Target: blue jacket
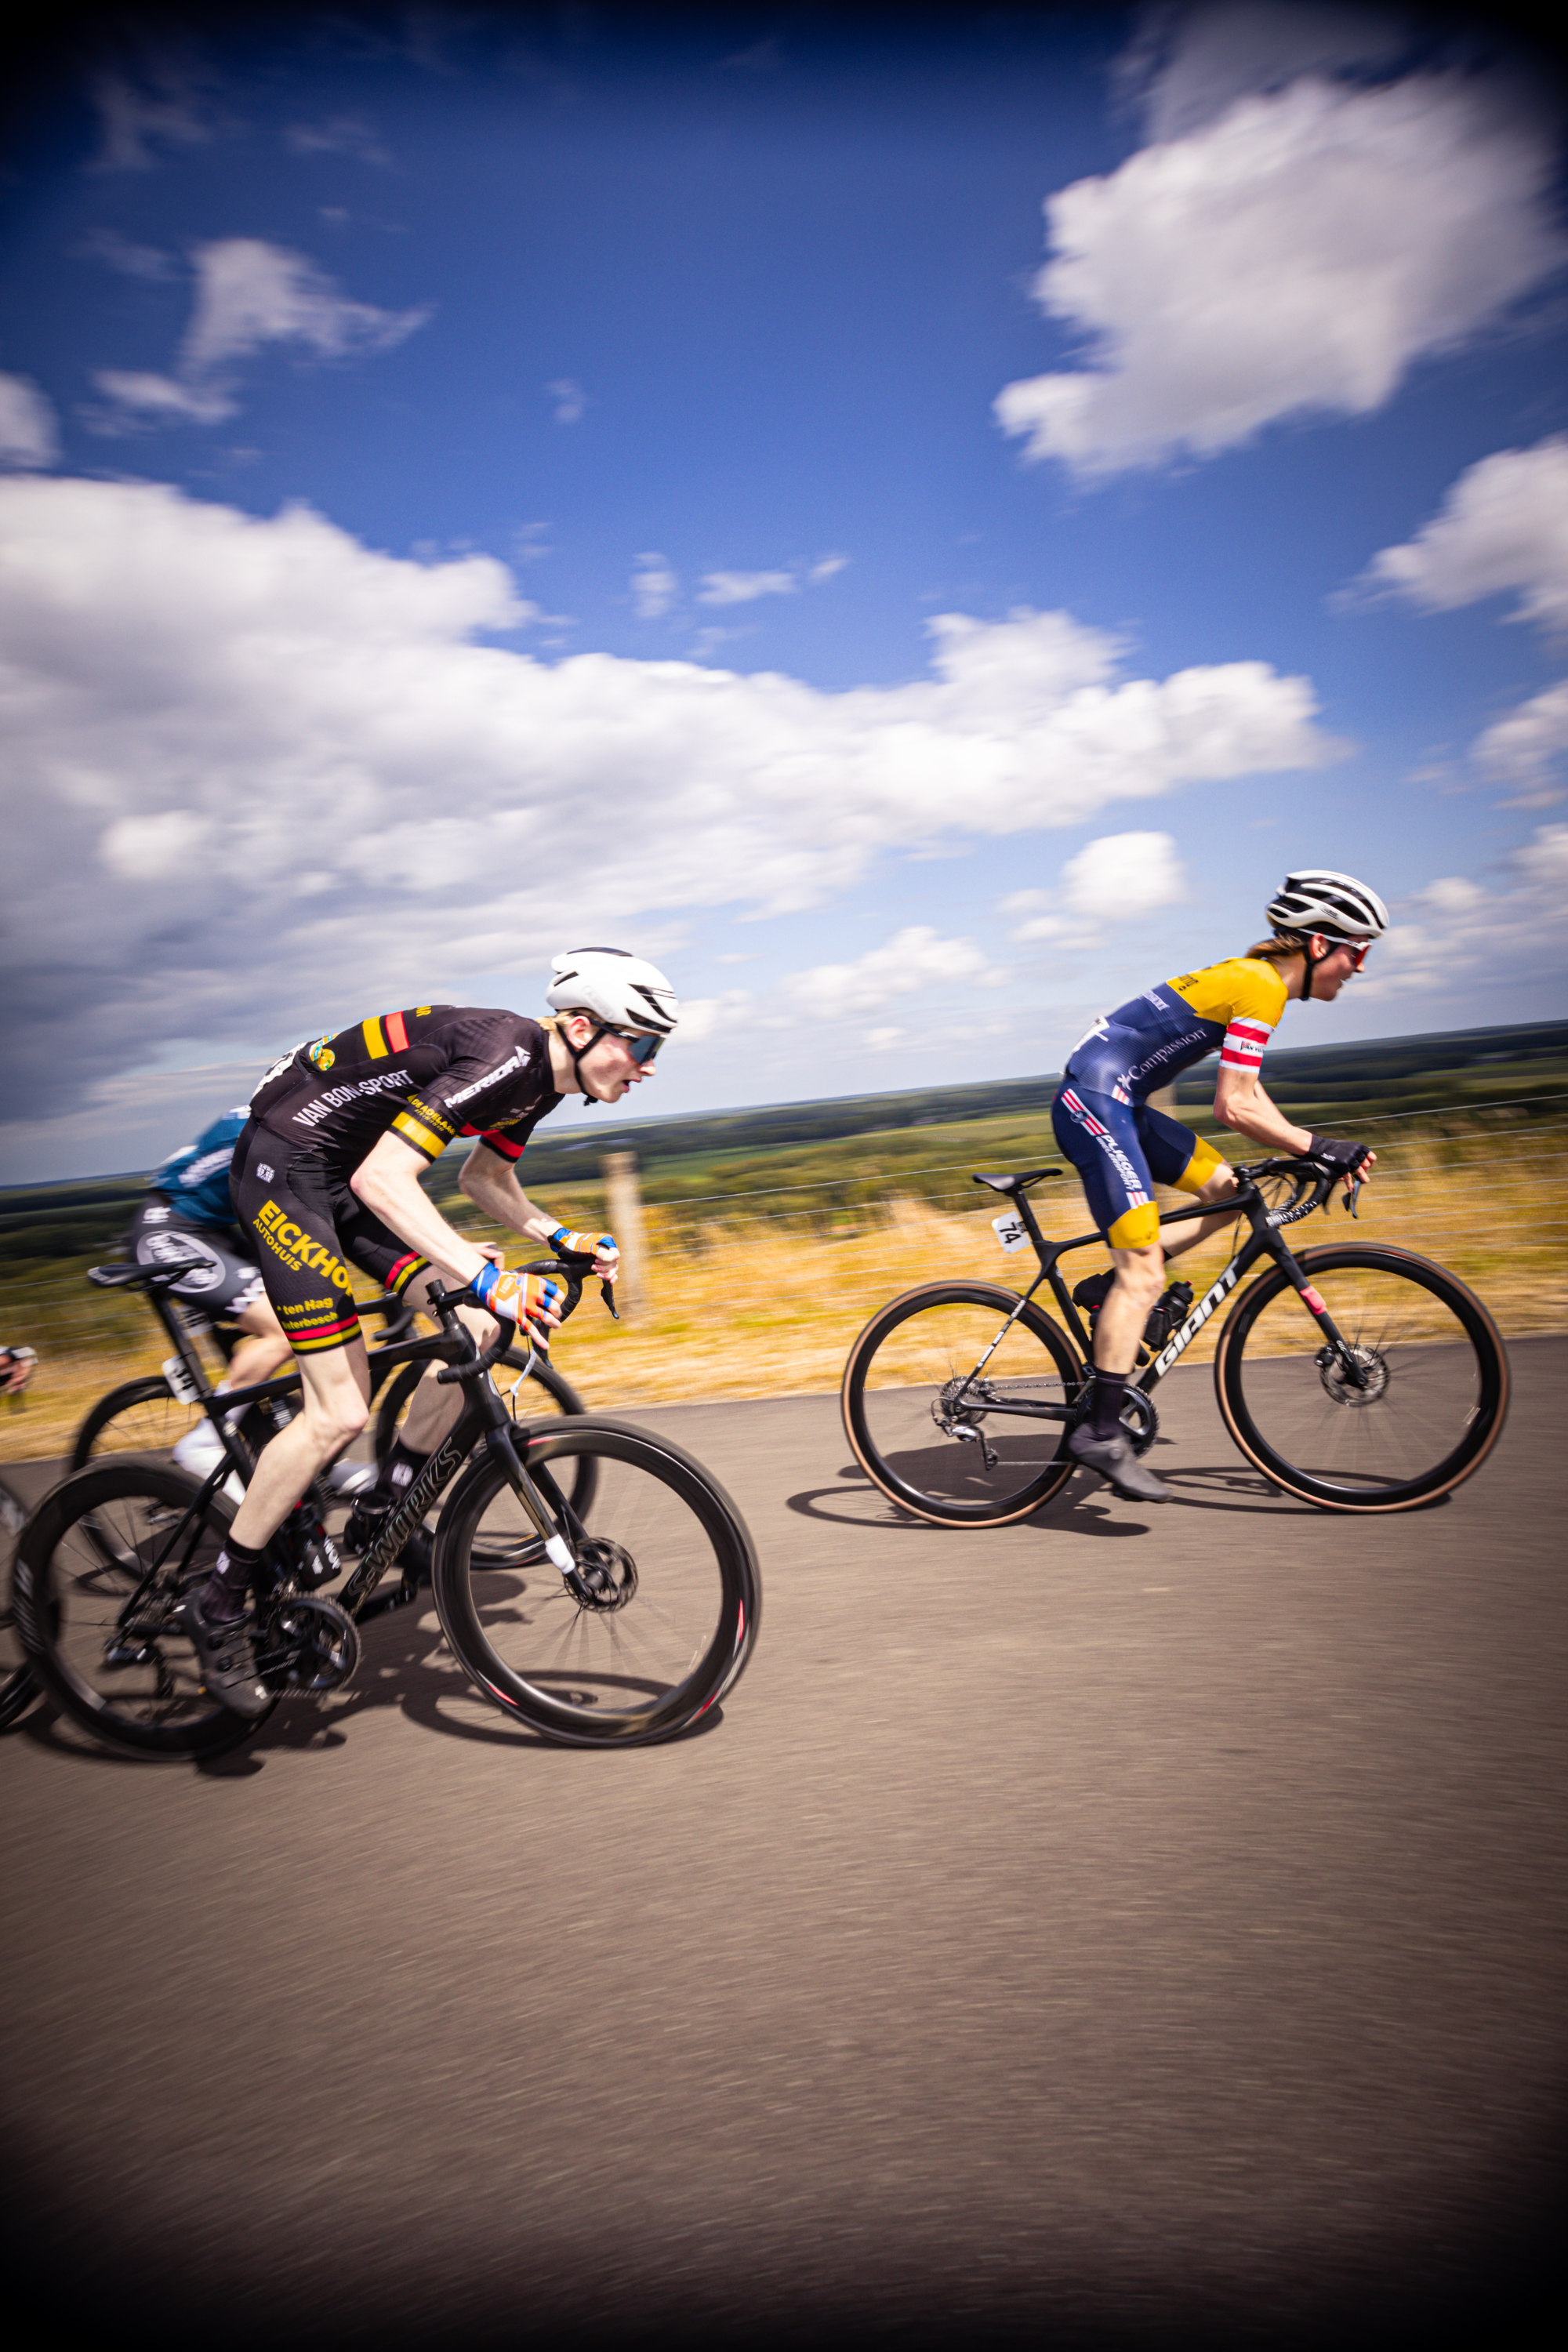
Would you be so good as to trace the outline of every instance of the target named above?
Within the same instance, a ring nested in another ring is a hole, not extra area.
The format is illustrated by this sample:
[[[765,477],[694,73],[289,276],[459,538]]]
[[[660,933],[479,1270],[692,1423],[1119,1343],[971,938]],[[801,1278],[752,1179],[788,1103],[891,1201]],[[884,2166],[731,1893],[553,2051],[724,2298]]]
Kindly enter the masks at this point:
[[[236,1222],[229,1187],[229,1171],[236,1142],[250,1117],[248,1103],[226,1112],[209,1124],[193,1142],[170,1156],[150,1177],[150,1187],[166,1193],[182,1217],[201,1225],[227,1226]]]

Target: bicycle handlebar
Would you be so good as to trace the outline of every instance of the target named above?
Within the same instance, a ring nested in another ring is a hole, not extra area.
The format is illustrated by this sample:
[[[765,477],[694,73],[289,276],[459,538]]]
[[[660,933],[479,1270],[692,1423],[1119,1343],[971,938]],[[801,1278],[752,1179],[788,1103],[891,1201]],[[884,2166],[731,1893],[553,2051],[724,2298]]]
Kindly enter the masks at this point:
[[[1308,1154],[1270,1160],[1250,1165],[1234,1163],[1234,1171],[1239,1181],[1256,1185],[1268,1177],[1282,1176],[1291,1181],[1295,1192],[1289,1208],[1271,1213],[1269,1222],[1276,1229],[1297,1222],[1326,1206],[1335,1186],[1347,1171]],[[1352,1175],[1345,1202],[1346,1212],[1359,1217],[1358,1201],[1364,1179]]]
[[[506,1318],[489,1306],[484,1310],[494,1317],[500,1328],[498,1339],[488,1349],[479,1350],[458,1319],[456,1310],[459,1304],[478,1305],[469,1285],[447,1291],[432,1290],[427,1300],[428,1309],[437,1317],[447,1338],[465,1341],[470,1352],[465,1359],[442,1367],[435,1375],[438,1385],[472,1380],[492,1370],[510,1347],[518,1328],[515,1319]]]

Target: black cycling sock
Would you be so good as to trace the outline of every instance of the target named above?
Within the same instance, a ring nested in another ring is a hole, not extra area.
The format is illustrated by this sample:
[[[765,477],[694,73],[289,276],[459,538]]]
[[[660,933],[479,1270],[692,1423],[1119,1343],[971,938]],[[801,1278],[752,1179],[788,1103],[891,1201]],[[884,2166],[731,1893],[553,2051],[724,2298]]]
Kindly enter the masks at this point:
[[[1129,1377],[1107,1372],[1096,1367],[1094,1377],[1092,1407],[1089,1425],[1092,1437],[1100,1441],[1110,1441],[1120,1433],[1121,1409]]]
[[[231,1538],[221,1549],[203,1594],[204,1614],[225,1620],[237,1616],[242,1611],[256,1570],[261,1566],[262,1549],[241,1546]]]
[[[416,1451],[400,1439],[395,1442],[378,1473],[374,1499],[377,1505],[399,1501],[422,1471],[429,1457],[426,1451]]]

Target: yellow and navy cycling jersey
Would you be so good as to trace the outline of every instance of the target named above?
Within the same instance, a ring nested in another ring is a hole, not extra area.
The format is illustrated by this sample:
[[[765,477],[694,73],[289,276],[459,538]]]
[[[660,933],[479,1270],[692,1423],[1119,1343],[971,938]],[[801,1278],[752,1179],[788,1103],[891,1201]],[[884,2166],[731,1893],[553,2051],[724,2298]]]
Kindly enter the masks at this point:
[[[1275,965],[1258,958],[1233,958],[1175,978],[1143,992],[1098,1021],[1073,1049],[1064,1074],[1122,1102],[1137,1103],[1218,1047],[1223,1066],[1257,1068],[1287,1003],[1287,991]]]
[[[519,1158],[535,1124],[558,1106],[544,1029],[533,1020],[500,1009],[427,1005],[371,1016],[352,1027],[301,1046],[268,1074],[250,1105],[252,1118],[296,1148],[310,1147],[328,1177],[346,1177],[360,1165],[381,1134],[389,1131],[430,1162],[458,1136],[475,1136],[509,1161]]]
[[[1079,1171],[1094,1221],[1113,1247],[1143,1248],[1158,1238],[1159,1213],[1152,1195],[1157,1182],[1198,1193],[1223,1161],[1213,1147],[1148,1101],[1148,1096],[1217,1047],[1223,1066],[1257,1070],[1288,997],[1275,966],[1260,959],[1236,958],[1185,974],[1150,989],[1097,1022],[1072,1051],[1053,1109],[1053,1129],[1058,1146]]]

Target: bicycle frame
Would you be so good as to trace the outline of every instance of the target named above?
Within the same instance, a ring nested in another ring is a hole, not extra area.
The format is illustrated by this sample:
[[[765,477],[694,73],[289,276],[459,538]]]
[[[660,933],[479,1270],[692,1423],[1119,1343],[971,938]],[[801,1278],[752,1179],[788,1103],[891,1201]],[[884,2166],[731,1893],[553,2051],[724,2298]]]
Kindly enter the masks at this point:
[[[1364,1387],[1366,1378],[1359,1361],[1336,1328],[1320,1295],[1282,1239],[1281,1229],[1322,1206],[1331,1179],[1312,1180],[1302,1171],[1296,1173],[1297,1197],[1287,1209],[1269,1209],[1252,1173],[1237,1169],[1238,1190],[1222,1203],[1197,1203],[1162,1216],[1161,1226],[1217,1214],[1246,1216],[1250,1234],[1135,1383],[1142,1393],[1150,1396],[1247,1271],[1267,1256],[1279,1265],[1302,1299],[1352,1385]],[[980,1380],[987,1361],[1045,1282],[1047,1286],[1088,1370],[1092,1359],[1091,1341],[1058,1266],[1061,1258],[1104,1240],[1097,1230],[1055,1244],[1045,1240],[1025,1191],[1009,1195],[1035,1248],[1041,1268],[973,1370],[948,1402],[953,1413],[964,1407],[971,1383]],[[983,1402],[985,1413],[1064,1422],[1076,1418],[1077,1405],[1036,1403],[1013,1393],[1002,1399],[988,1394]]]

